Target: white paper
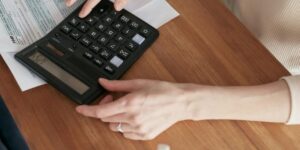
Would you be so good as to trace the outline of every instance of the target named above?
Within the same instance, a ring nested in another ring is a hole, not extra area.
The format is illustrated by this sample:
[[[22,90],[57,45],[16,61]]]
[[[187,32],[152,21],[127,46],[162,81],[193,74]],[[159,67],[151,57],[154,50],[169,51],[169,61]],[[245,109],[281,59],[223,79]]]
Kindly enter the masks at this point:
[[[41,85],[45,84],[45,82],[34,74],[35,73],[30,72],[27,68],[24,67],[14,59],[14,52],[7,52],[1,54],[6,63],[9,67],[17,82],[21,90],[24,91]]]
[[[44,36],[60,22],[71,12],[79,5],[84,1],[80,0],[72,7],[68,9],[65,5],[64,0],[0,0],[0,21],[2,25],[0,27],[1,34],[0,39],[0,45],[1,47],[0,52],[16,52]]]
[[[15,60],[14,56],[15,52],[16,52],[22,49],[30,43],[38,39],[46,34],[46,33],[52,29],[50,27],[49,30],[45,32],[38,32],[36,39],[22,45],[17,43],[13,44],[8,40],[5,41],[4,38],[6,36],[0,36],[0,41],[2,38],[4,42],[0,42],[1,51],[0,51],[3,58],[7,64],[15,78],[22,91],[25,91],[32,88],[45,84],[45,82],[38,77],[32,73],[26,68]],[[129,4],[125,8],[148,23],[154,27],[157,28],[178,16],[179,14],[164,0],[129,0]],[[61,3],[60,7],[55,9],[46,7],[44,8],[57,12],[52,12],[52,14],[58,14],[51,17],[56,19],[56,25],[64,18],[60,16],[65,16],[71,11],[67,11],[64,4]],[[46,1],[53,6],[59,6],[53,4],[53,2],[62,1],[64,0],[34,0],[37,1]],[[5,29],[3,29],[3,22],[0,26],[1,33],[5,33]],[[66,13],[63,15],[59,15],[62,10]],[[39,28],[39,26],[37,25],[32,28]],[[20,2],[24,0],[12,0]],[[0,0],[2,2],[7,0]],[[40,28],[36,31],[41,30]]]
[[[130,12],[131,12],[151,25],[156,28],[158,28],[171,20],[178,16],[179,14],[167,1],[163,0],[152,0],[152,1],[141,7],[138,7],[134,9],[130,10]],[[133,0],[136,1],[143,1],[141,0]]]
[[[144,6],[145,6],[149,3],[153,1],[154,0],[129,0],[129,5],[128,3],[125,7],[125,9],[131,12],[135,11],[136,9],[141,8]],[[115,0],[110,0],[113,1]]]

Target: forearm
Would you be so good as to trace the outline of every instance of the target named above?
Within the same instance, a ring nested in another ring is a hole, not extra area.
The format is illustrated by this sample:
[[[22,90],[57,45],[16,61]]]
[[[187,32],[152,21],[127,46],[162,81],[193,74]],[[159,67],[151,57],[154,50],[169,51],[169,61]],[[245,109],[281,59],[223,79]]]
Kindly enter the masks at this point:
[[[285,81],[279,81],[272,83],[263,85],[255,86],[233,87],[211,87],[195,86],[189,100],[188,112],[190,113],[191,119],[196,120],[212,120],[216,119],[221,120],[245,120],[252,121],[275,122],[280,122],[285,123],[289,119],[290,113],[290,96],[289,89]]]

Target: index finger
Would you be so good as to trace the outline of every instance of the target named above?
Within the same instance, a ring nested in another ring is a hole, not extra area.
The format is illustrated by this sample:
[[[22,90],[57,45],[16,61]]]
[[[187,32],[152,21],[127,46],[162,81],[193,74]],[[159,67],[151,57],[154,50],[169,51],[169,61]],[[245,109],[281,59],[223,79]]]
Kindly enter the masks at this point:
[[[124,8],[127,3],[128,0],[116,0],[114,4],[115,9],[118,11],[119,11]]]
[[[101,0],[87,0],[87,1],[84,5],[79,15],[79,17],[83,18],[87,16],[93,9]]]
[[[107,103],[100,105],[91,105],[93,106],[86,105],[78,106],[76,109],[76,111],[85,116],[89,117],[100,118],[104,118],[118,114],[126,112],[124,104],[124,100],[120,100],[122,99],[115,101],[108,103]]]

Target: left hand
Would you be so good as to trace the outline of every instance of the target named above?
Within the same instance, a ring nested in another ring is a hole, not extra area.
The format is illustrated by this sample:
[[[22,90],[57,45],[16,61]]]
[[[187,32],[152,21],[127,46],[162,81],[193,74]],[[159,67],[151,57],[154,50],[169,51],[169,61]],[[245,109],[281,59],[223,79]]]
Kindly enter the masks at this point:
[[[82,115],[90,117],[98,118],[105,122],[109,123],[110,129],[117,132],[117,127],[119,123],[122,123],[123,134],[126,138],[136,140],[149,140],[154,138],[178,121],[189,119],[187,112],[188,101],[187,98],[186,88],[187,84],[178,84],[166,82],[149,80],[139,80],[117,81],[111,81],[104,79],[100,79],[99,81],[102,86],[109,91],[114,92],[126,92],[128,94],[114,101],[111,95],[104,97],[98,105],[90,106],[85,105],[76,107],[76,110]]]

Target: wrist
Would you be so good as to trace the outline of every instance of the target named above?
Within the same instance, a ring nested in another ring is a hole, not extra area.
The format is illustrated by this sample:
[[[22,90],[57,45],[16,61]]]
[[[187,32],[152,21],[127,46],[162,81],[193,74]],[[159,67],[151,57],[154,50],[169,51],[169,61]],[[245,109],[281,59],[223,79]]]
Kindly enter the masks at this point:
[[[204,86],[193,84],[189,84],[184,87],[185,95],[185,110],[186,116],[185,120],[192,120],[196,121],[203,120],[214,119],[218,117],[218,111],[221,111],[227,108],[222,108],[222,101],[226,100],[226,95],[223,88],[221,87],[208,86]]]
[[[242,112],[242,105],[247,107],[247,102],[252,103],[251,101],[243,100],[248,95],[243,95],[244,93],[238,90],[234,90],[233,88],[229,87],[209,86],[193,85],[188,91],[189,94],[187,102],[188,102],[187,109],[188,116],[189,120],[199,121],[200,120],[222,120],[227,119],[225,120],[237,119],[240,114],[238,113]]]

